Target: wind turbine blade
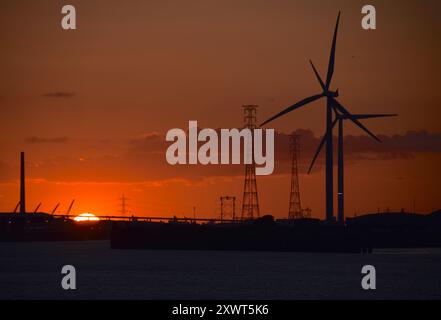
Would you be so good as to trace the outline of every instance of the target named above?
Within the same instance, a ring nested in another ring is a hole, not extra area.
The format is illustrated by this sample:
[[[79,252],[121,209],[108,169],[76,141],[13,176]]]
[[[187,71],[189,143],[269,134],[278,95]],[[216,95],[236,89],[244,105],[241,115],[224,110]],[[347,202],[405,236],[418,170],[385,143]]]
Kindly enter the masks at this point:
[[[328,70],[326,82],[326,87],[327,91],[329,89],[332,78],[334,71],[335,56],[336,46],[337,37],[339,24],[340,16],[341,12],[339,12],[335,28],[333,39],[330,56],[328,67]]]
[[[350,120],[359,127],[372,137],[374,139],[379,142],[381,142],[381,140],[377,137],[370,131],[354,116],[345,109],[336,99],[331,97],[332,102],[334,103],[336,108],[342,113],[344,117],[348,118]]]
[[[312,61],[310,59],[310,63],[313,70],[317,78],[320,83],[321,87],[324,91],[326,90],[325,87],[325,85],[319,74],[314,65]]]
[[[391,117],[395,117],[399,115],[395,114],[355,114],[357,115],[352,115],[357,119],[369,119],[378,118]]]
[[[270,122],[288,113],[305,105],[312,102],[317,100],[323,97],[323,94],[317,94],[319,95],[315,95],[302,100],[299,102],[287,108],[281,112],[272,117],[260,125],[261,127]]]
[[[321,150],[326,141],[326,133],[325,133],[322,138],[314,156],[308,170],[308,174],[310,174],[317,158],[320,153]],[[338,120],[339,119],[335,119],[333,122],[332,127],[332,130],[336,124]],[[331,133],[332,135],[332,131],[331,129]]]

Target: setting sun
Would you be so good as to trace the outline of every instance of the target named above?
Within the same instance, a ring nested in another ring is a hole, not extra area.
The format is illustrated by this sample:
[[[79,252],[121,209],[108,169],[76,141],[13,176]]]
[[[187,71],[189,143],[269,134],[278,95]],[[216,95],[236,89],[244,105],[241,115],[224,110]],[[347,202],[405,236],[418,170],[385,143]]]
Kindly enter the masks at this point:
[[[100,219],[93,214],[91,213],[83,213],[74,218],[74,220],[78,222],[89,221],[99,221]]]

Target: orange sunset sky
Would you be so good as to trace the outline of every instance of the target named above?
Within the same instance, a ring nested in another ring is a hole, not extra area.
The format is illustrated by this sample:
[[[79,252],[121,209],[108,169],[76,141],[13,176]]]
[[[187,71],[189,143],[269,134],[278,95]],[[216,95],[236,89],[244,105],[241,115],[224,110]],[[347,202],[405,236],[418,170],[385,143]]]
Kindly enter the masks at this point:
[[[183,1],[157,0],[31,1],[19,0],[0,3],[0,148],[0,211],[12,211],[18,201],[19,151],[25,151],[27,160],[27,208],[30,212],[41,201],[43,211],[49,211],[60,201],[59,213],[65,211],[72,199],[76,199],[73,213],[91,212],[102,215],[118,213],[121,194],[128,196],[128,209],[132,214],[164,216],[193,216],[193,205],[199,217],[212,217],[219,214],[219,196],[232,194],[238,198],[237,208],[241,208],[244,166],[170,166],[165,159],[166,144],[165,135],[170,128],[187,128],[189,120],[197,120],[200,127],[221,128],[241,127],[243,122],[242,104],[258,104],[258,123],[298,100],[321,91],[308,62],[312,58],[324,78],[337,12],[342,11],[332,89],[340,89],[339,101],[353,113],[398,113],[400,117],[365,121],[366,125],[384,141],[380,146],[351,124],[346,124],[346,213],[350,216],[389,208],[393,210],[407,209],[425,213],[441,208],[440,56],[441,4],[438,0],[406,1],[390,0],[369,2],[377,8],[377,30],[366,31],[361,28],[361,8],[367,1],[349,0],[324,1],[312,0],[261,0]],[[323,156],[311,175],[306,175],[306,169],[325,128],[325,101],[319,101],[271,123],[269,127],[276,129],[276,154],[274,175],[258,178],[261,214],[269,213],[279,217],[287,216],[290,189],[288,135],[295,130],[301,137],[300,184],[303,207],[311,207],[313,216],[324,218],[324,179]],[[61,7],[66,4],[75,5],[77,12],[77,30],[64,31],[61,27]]]

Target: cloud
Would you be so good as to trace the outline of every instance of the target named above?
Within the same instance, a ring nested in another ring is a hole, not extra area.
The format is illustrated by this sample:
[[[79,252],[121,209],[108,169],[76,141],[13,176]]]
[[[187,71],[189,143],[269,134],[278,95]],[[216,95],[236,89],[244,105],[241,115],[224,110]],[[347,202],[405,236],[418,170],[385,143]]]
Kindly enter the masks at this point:
[[[426,152],[441,152],[441,133],[429,133],[426,131],[423,130],[419,131],[409,131],[403,135],[394,135],[390,136],[384,135],[379,136],[383,143],[377,143],[368,137],[366,136],[347,136],[345,139],[346,146],[354,153],[367,152],[379,153],[400,154]]]
[[[48,98],[71,98],[76,94],[72,92],[67,92],[57,91],[55,92],[51,92],[45,93],[41,96]]]
[[[45,138],[34,136],[32,136],[25,139],[25,142],[29,144],[33,144],[50,143],[64,143],[68,141],[68,138],[64,136],[62,137]]]
[[[152,132],[148,132],[141,135],[137,137],[130,140],[130,143],[133,147],[133,145],[149,143],[150,142],[161,142],[165,140],[165,137],[163,140],[162,138],[158,132],[154,131]],[[150,145],[145,146],[151,148],[152,146]]]
[[[30,174],[32,178],[42,178],[52,181],[58,181],[73,182],[77,181],[112,182],[144,182],[180,179],[196,183],[206,178],[227,177],[234,177],[243,175],[244,171],[243,165],[170,165],[166,162],[165,153],[170,142],[165,141],[165,135],[155,132],[151,132],[138,137],[127,142],[127,149],[122,153],[111,155],[76,157],[66,157],[50,158],[40,162],[32,168]],[[345,159],[351,164],[361,161],[377,160],[384,161],[413,159],[417,153],[441,153],[441,133],[431,133],[424,131],[410,131],[401,135],[381,135],[383,143],[379,143],[366,136],[345,136]],[[299,129],[293,132],[300,137],[299,172],[302,174],[306,172],[320,140],[310,129]],[[275,136],[275,175],[282,174],[290,174],[291,158],[289,148],[289,134],[277,132]],[[68,141],[66,137],[47,138],[37,137],[28,137],[26,143],[60,143]],[[6,163],[0,164],[0,179],[11,178],[8,174],[9,168]],[[324,152],[321,152],[314,170],[322,170],[324,162]],[[14,169],[14,176],[19,164],[11,164]]]
[[[420,131],[409,131],[401,135],[380,135],[381,144],[375,141],[370,137],[363,135],[357,136],[349,135],[344,138],[344,143],[345,159],[352,162],[367,160],[413,159],[416,153],[437,153],[441,152],[441,133],[430,133],[424,130]],[[293,132],[293,133],[299,136],[299,159],[300,171],[305,171],[318,147],[321,138],[315,136],[311,130],[299,129]],[[289,135],[278,132],[275,136],[275,142],[276,146],[275,153],[276,161],[282,161],[282,165],[290,159],[289,146]],[[324,164],[324,147],[318,158],[316,165],[317,168]],[[337,137],[333,137],[335,153],[337,149]]]
[[[160,137],[160,134],[158,132],[154,131],[155,132],[149,132],[145,133],[141,136],[143,140],[144,139],[148,139],[146,140],[152,139],[156,139]]]
[[[13,166],[10,165],[0,160],[0,181],[7,182],[12,181],[16,178],[18,170]]]
[[[349,135],[344,138],[345,154],[352,155],[367,153],[380,154],[383,158],[385,154],[395,155],[398,157],[406,157],[410,154],[415,153],[441,152],[441,133],[432,133],[422,130],[420,131],[409,131],[402,135],[380,135],[381,144],[375,141],[370,137],[364,135],[360,136]],[[300,148],[302,153],[311,154],[316,150],[321,138],[314,136],[310,130],[299,129],[293,133],[300,137]],[[283,149],[286,154],[287,150],[289,135],[277,133],[276,136],[276,143],[279,142],[284,145]],[[337,147],[337,138],[334,136],[335,147]]]

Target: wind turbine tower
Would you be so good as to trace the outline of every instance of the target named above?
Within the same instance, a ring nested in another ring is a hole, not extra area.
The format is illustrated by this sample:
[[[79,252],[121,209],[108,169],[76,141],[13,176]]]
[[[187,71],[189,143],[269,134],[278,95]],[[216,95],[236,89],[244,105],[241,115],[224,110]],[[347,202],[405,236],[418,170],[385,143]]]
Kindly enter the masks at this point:
[[[391,117],[398,116],[395,114],[356,114],[351,115],[351,119],[348,115],[345,115],[335,112],[335,119],[332,124],[331,131],[332,136],[332,130],[338,122],[338,191],[337,195],[338,203],[338,221],[341,225],[345,223],[344,205],[344,136],[343,132],[344,124],[343,126],[345,120],[357,119],[358,120]],[[322,139],[314,156],[308,171],[308,174],[310,174],[316,160],[323,146],[328,140],[328,133],[325,133]]]

